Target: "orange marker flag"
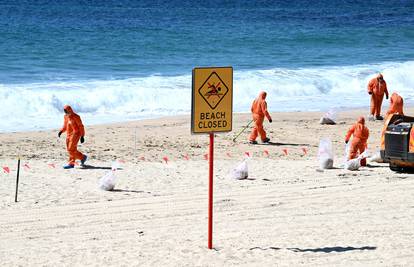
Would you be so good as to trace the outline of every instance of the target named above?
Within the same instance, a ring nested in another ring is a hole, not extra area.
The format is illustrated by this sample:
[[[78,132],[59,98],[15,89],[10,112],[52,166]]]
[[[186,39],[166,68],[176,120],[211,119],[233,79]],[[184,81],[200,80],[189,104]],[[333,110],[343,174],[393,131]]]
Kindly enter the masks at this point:
[[[307,148],[305,147],[303,147],[302,150],[305,156],[306,154],[307,156]]]
[[[268,150],[264,149],[266,150],[263,151],[266,156],[269,156],[269,154]]]
[[[48,163],[48,166],[52,168],[55,168],[55,164],[53,163]]]
[[[164,160],[166,164],[168,164],[168,160],[169,160],[167,156],[164,156],[163,159]]]
[[[284,152],[285,156],[289,155],[288,154],[288,151],[285,147],[282,151]]]
[[[247,157],[251,157],[250,152],[246,152],[244,153]]]
[[[6,173],[9,174],[10,172],[10,171],[9,167],[5,166],[3,166],[3,170],[5,174]]]
[[[184,159],[188,161],[189,159],[189,158],[188,154],[187,154],[183,156]]]
[[[145,157],[143,156],[142,156],[138,159],[144,161],[145,161]]]

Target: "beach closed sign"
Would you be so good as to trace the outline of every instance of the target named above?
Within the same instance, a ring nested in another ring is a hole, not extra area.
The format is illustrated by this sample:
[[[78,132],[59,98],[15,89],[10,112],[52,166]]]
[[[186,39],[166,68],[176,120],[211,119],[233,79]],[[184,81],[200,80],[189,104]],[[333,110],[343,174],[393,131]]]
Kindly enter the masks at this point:
[[[232,128],[232,115],[233,93],[233,67],[209,67],[207,68],[194,68],[192,74],[192,125],[191,129],[193,133],[231,132]]]

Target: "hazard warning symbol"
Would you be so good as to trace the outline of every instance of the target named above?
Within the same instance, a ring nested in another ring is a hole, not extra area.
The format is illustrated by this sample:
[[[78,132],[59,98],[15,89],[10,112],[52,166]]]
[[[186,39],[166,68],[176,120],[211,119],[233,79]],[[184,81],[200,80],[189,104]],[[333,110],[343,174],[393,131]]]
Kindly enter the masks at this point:
[[[233,81],[233,71],[232,67],[218,67],[216,68],[196,68],[193,70],[192,99],[192,133],[230,132],[232,128],[232,103],[233,97],[232,93]]]
[[[210,108],[214,110],[225,96],[229,90],[225,83],[223,81],[218,75],[216,72],[212,72],[210,76],[208,77],[204,83],[199,89],[198,91],[201,96],[207,103],[210,107]]]

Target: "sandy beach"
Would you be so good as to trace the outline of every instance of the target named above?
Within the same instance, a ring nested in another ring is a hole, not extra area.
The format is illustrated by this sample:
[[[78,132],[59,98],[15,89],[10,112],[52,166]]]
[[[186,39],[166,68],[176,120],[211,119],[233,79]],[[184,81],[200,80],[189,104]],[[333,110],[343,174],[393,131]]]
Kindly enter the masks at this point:
[[[414,173],[398,173],[390,170],[388,164],[368,159],[368,165],[353,171],[346,170],[346,147],[365,149],[367,133],[363,120],[369,129],[368,156],[378,154],[384,121],[368,121],[369,113],[378,118],[389,110],[414,117],[414,1],[345,1],[341,0],[301,1],[97,1],[16,1],[0,1],[0,160],[0,266],[189,266],[330,266],[414,266]],[[228,130],[233,112],[232,131],[214,135],[214,154],[213,243],[211,248],[209,234],[210,227],[209,134],[191,134],[212,129]],[[251,112],[255,113],[260,134],[262,114],[270,143],[249,144]],[[387,156],[399,151],[410,125],[400,123],[392,139],[387,139]],[[320,169],[332,163],[331,157],[320,161],[319,145],[333,148],[333,168]],[[321,116],[337,111],[336,125],[320,125]],[[248,165],[248,178],[235,179],[235,168]],[[345,144],[345,135],[353,124],[355,139]],[[101,186],[104,177],[113,177],[116,185]],[[348,149],[351,157],[357,156],[354,149]],[[80,134],[66,139],[71,132]],[[235,135],[247,128],[235,141]]]
[[[10,167],[9,175],[2,170],[0,192],[0,257],[4,266],[412,266],[414,258],[414,175],[391,172],[386,164],[372,163],[368,166],[353,172],[342,169],[344,153],[344,138],[346,131],[359,115],[366,115],[366,110],[354,110],[339,113],[337,126],[319,125],[320,112],[272,113],[273,124],[265,123],[265,128],[275,145],[247,145],[248,129],[233,143],[232,138],[250,119],[250,114],[235,114],[233,132],[217,135],[215,141],[214,228],[213,250],[207,250],[207,212],[208,164],[205,158],[208,148],[208,135],[190,135],[190,116],[183,116],[98,126],[86,126],[86,143],[78,147],[89,156],[87,169],[77,166],[72,170],[64,170],[60,167],[66,162],[65,137],[57,139],[57,130],[38,132],[6,133],[0,134],[0,165]],[[334,169],[319,171],[317,153],[320,137],[332,138],[335,150]],[[110,168],[113,161],[117,161],[120,169],[115,172],[117,179],[116,190],[111,192],[98,189],[98,181]],[[234,180],[230,174],[231,169],[244,159],[246,152],[252,156],[248,160],[249,180]],[[374,153],[378,148],[382,122],[366,122],[370,131],[369,150]],[[14,203],[16,157],[22,157],[19,197],[19,203]],[[408,108],[406,114],[414,114],[414,108]]]

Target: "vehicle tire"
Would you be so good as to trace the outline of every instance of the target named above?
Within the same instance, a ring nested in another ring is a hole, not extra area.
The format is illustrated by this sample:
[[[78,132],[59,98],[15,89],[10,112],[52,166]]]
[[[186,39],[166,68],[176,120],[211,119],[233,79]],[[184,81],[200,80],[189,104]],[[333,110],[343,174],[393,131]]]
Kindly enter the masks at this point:
[[[389,167],[392,171],[399,172],[403,172],[404,168],[397,165],[391,161],[390,160]]]

